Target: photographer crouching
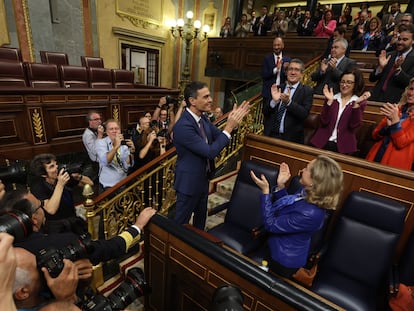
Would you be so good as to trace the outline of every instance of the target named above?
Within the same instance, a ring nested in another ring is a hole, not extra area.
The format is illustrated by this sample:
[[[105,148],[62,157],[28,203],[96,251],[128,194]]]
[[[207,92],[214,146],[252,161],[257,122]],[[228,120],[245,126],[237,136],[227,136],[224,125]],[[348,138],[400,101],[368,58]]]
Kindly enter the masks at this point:
[[[0,230],[14,235],[17,261],[16,280],[13,289],[14,300],[18,308],[36,308],[54,298],[71,302],[76,301],[75,290],[79,280],[88,281],[92,275],[92,266],[104,261],[115,259],[127,252],[129,248],[139,241],[142,230],[156,211],[149,207],[141,211],[134,224],[125,231],[109,240],[103,240],[91,241],[87,233],[80,236],[70,232],[47,235],[42,232],[42,225],[44,221],[44,212],[38,199],[25,189],[21,189],[7,193],[5,198],[1,201],[0,210],[5,213],[0,219]]]
[[[93,182],[88,176],[82,175],[79,165],[69,165],[65,167],[59,167],[56,158],[53,154],[39,154],[32,159],[30,169],[35,178],[30,185],[31,191],[38,199],[42,201],[42,207],[45,213],[47,232],[61,232],[70,230],[70,225],[74,223],[85,223],[76,216],[75,208],[72,193],[73,188],[78,186],[82,187],[87,184],[93,186]],[[85,231],[81,225],[78,230]]]

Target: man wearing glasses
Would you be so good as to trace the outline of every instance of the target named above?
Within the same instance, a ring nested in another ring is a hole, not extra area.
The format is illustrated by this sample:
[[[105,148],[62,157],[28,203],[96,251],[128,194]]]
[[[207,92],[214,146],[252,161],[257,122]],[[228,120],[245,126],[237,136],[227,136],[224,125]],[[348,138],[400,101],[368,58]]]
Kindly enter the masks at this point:
[[[312,105],[313,95],[313,89],[301,83],[305,67],[303,62],[299,59],[292,59],[289,64],[287,70],[287,81],[279,86],[272,84],[271,91],[272,98],[269,103],[265,103],[263,107],[263,112],[266,120],[271,121],[264,127],[271,128],[269,136],[298,143],[304,143],[304,122],[308,115]]]
[[[98,157],[96,153],[95,143],[97,139],[103,138],[104,131],[104,127],[102,125],[102,119],[100,114],[96,111],[90,111],[87,116],[88,126],[84,131],[82,138],[83,143],[88,153],[90,160],[98,164]]]
[[[349,70],[351,67],[356,66],[356,62],[353,60],[345,56],[348,45],[347,39],[340,38],[342,39],[336,39],[333,44],[331,50],[331,54],[326,58],[321,61],[320,65],[316,71],[312,73],[311,77],[317,84],[314,89],[315,94],[323,95],[323,89],[326,84],[333,89],[335,95],[339,90],[339,83],[340,77],[345,70]]]

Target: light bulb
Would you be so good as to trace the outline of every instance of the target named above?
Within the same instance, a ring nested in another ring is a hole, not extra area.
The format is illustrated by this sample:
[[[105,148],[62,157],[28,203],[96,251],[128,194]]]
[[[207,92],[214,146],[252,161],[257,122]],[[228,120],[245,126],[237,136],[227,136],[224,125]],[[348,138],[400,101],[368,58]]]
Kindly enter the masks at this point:
[[[192,11],[188,11],[186,14],[186,16],[188,19],[192,19],[194,14],[193,13]]]
[[[201,22],[199,20],[195,20],[194,23],[194,28],[199,29],[201,28]]]
[[[209,25],[204,25],[202,29],[203,33],[207,33],[211,30],[210,29]]]
[[[179,27],[183,27],[185,23],[184,24],[184,20],[180,18],[180,19],[177,20],[177,26]]]
[[[176,20],[172,20],[171,19],[170,24],[171,22],[170,27],[175,28],[177,25],[177,21]]]

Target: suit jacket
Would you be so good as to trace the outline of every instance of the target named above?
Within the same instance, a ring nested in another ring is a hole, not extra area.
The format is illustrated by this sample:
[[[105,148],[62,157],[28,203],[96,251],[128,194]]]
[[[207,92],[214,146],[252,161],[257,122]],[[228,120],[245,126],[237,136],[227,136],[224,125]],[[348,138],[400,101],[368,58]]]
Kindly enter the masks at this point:
[[[271,29],[272,23],[272,18],[267,15],[266,15],[264,19],[264,23],[262,26],[260,36],[266,36],[268,31]],[[259,23],[261,19],[261,16],[260,16],[256,18],[255,23],[252,28],[253,31],[255,36],[256,36],[260,35],[258,33],[260,27]]]
[[[356,131],[361,125],[363,112],[367,103],[366,101],[361,102],[359,108],[352,108],[353,104],[353,101],[345,107],[339,120],[337,128],[338,133],[337,136],[337,144],[338,152],[346,154],[350,154],[357,151],[357,146]],[[320,126],[312,138],[310,142],[314,147],[322,148],[325,146],[333,132],[337,119],[339,108],[339,102],[335,99],[330,106],[325,103],[320,116]]]
[[[309,114],[313,99],[313,89],[300,83],[295,91],[290,104],[287,106],[284,121],[284,132],[283,139],[298,143],[304,143],[304,122]],[[272,129],[272,125],[276,122],[276,115],[279,107],[277,104],[274,109],[270,107],[270,101],[266,103],[263,103],[264,125],[264,135],[269,135]],[[286,85],[281,85],[281,90],[283,91]]]
[[[402,94],[409,83],[409,81],[414,75],[414,49],[409,53],[408,53],[404,61],[401,66],[402,70],[398,75],[393,75],[389,80],[387,84],[387,88],[386,92],[382,92],[382,88],[387,77],[389,72],[393,66],[395,62],[397,55],[396,51],[391,52],[386,56],[392,55],[388,63],[380,74],[375,75],[375,69],[371,74],[369,78],[370,82],[378,81],[371,92],[372,94],[370,99],[374,101],[397,103],[400,99]]]
[[[346,70],[352,67],[352,66],[356,66],[356,62],[353,60],[345,56],[342,60],[336,67],[333,71],[329,66],[325,73],[321,73],[320,67],[313,73],[312,73],[311,77],[313,81],[318,82],[314,89],[315,94],[323,94],[323,88],[326,83],[330,87],[332,87],[335,94],[339,92],[339,82],[341,74]]]
[[[210,122],[206,116],[202,115],[202,120],[208,141],[208,143],[203,139],[199,126],[193,117],[186,108],[175,125],[173,131],[173,142],[176,148],[178,155],[175,172],[175,180],[174,189],[187,195],[194,195],[208,192],[208,182],[207,161],[210,161],[210,167],[212,168],[214,159],[229,142],[228,137],[220,130]]]
[[[274,53],[273,53],[266,56],[263,61],[262,70],[262,78],[263,82],[262,91],[262,95],[266,101],[270,101],[271,97],[271,87],[276,81],[276,76],[273,72],[273,70],[276,66],[275,62]],[[285,63],[290,63],[290,57],[284,56],[282,58],[282,63],[280,77],[280,84],[284,83],[286,78]]]

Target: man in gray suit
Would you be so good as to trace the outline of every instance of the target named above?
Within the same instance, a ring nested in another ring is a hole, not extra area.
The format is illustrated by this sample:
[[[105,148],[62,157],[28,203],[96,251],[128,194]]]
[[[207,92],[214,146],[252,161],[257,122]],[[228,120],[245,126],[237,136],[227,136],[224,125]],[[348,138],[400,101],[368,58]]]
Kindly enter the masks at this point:
[[[321,61],[320,65],[316,71],[312,73],[311,77],[313,81],[318,82],[314,89],[315,94],[323,94],[323,88],[326,83],[331,89],[332,87],[335,93],[339,92],[339,80],[341,75],[344,71],[349,69],[353,66],[356,66],[356,62],[353,60],[345,56],[348,45],[347,39],[340,38],[335,40],[332,46],[331,50],[331,54],[326,58]]]

